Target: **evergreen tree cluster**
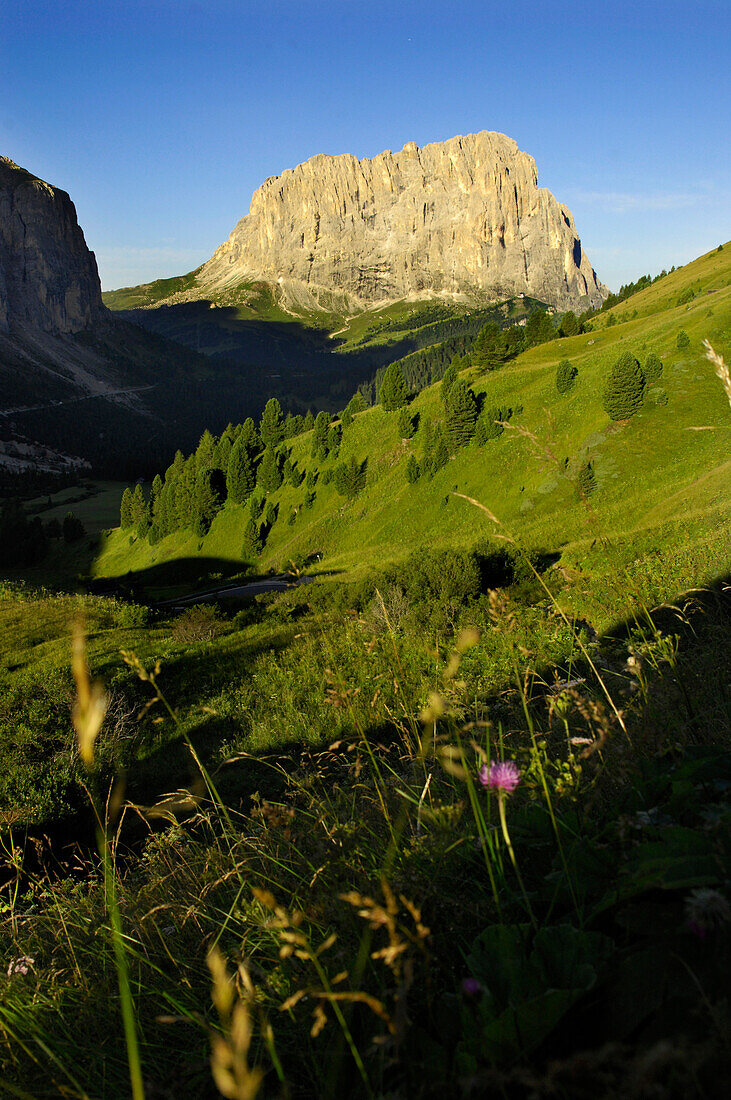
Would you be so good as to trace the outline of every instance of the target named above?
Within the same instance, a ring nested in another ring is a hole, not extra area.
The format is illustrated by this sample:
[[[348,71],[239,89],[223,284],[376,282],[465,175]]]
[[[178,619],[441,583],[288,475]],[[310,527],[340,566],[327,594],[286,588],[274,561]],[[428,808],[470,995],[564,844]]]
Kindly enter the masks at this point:
[[[293,485],[299,485],[305,476],[286,450],[285,441],[301,433],[314,424],[313,414],[284,416],[278,400],[270,399],[265,406],[258,429],[252,418],[239,425],[229,425],[218,439],[208,430],[204,431],[194,453],[186,457],[179,450],[163,476],[156,474],[147,500],[141,483],[124,490],[120,507],[120,526],[154,544],[164,537],[178,530],[191,530],[202,538],[225,503],[243,504],[250,499],[257,485],[266,493],[275,491],[285,478]]]

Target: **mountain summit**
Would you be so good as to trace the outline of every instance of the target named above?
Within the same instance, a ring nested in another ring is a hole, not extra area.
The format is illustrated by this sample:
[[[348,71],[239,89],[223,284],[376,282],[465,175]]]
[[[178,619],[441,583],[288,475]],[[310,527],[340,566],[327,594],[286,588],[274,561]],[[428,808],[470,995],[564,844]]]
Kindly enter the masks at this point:
[[[564,309],[597,306],[608,294],[583,251],[571,214],[547,189],[538,188],[536,162],[504,134],[484,131],[420,147],[411,141],[398,153],[386,151],[371,159],[359,160],[351,155],[316,155],[301,165],[266,180],[253,195],[249,212],[197,274],[197,290],[219,294],[256,280],[279,283],[285,301],[304,308],[360,309],[384,301],[428,296],[500,299],[523,293]]]
[[[94,253],[88,249],[78,222],[74,205],[67,193],[39,179],[7,158],[0,156],[0,332],[8,332],[18,325],[53,334],[74,333],[87,329],[106,316]]]

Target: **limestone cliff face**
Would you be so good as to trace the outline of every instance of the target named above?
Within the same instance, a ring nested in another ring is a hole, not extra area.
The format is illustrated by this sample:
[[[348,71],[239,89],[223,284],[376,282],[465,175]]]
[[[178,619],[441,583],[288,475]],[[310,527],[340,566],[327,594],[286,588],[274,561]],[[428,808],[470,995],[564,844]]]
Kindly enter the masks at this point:
[[[101,288],[94,254],[87,248],[82,231],[78,224],[74,205],[66,193],[38,179],[6,158],[0,156],[0,332],[10,332],[15,326],[28,327],[48,333],[75,333],[87,328],[106,314],[101,298]]]
[[[398,153],[385,152],[371,159],[321,155],[264,182],[253,196],[249,211],[201,270],[198,279],[200,290],[223,291],[250,280],[278,281],[285,294],[301,302],[324,300],[334,291],[355,308],[386,300],[433,295],[503,298],[523,292],[561,308],[582,308],[599,304],[607,294],[582,249],[570,211],[547,190],[538,188],[535,161],[503,134],[484,131],[419,148],[410,142]]]

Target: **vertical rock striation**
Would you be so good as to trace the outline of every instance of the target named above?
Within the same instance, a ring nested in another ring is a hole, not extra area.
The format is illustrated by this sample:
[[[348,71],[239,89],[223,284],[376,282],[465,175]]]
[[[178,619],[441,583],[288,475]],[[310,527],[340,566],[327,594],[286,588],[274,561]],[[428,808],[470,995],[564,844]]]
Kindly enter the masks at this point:
[[[105,315],[95,256],[86,246],[83,233],[78,224],[74,205],[66,193],[38,179],[7,158],[0,157],[0,332],[11,332],[15,326],[27,327],[53,334],[74,333],[88,328]]]
[[[583,308],[600,304],[607,293],[584,253],[570,211],[547,190],[538,188],[536,162],[505,135],[485,131],[418,148],[412,141],[398,153],[385,152],[373,158],[319,155],[268,180],[254,193],[249,211],[201,270],[197,280],[201,291],[223,291],[252,280],[278,281],[286,297],[314,304],[336,291],[353,308],[411,296],[475,296],[500,299],[523,292],[560,308]]]

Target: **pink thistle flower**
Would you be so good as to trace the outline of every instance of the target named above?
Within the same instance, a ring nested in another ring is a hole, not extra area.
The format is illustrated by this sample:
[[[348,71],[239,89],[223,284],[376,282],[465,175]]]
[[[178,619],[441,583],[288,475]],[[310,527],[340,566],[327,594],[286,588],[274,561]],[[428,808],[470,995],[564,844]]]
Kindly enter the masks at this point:
[[[482,786],[503,793],[512,794],[520,782],[521,774],[520,770],[514,761],[492,762],[489,767],[484,763],[478,774],[479,781]]]

